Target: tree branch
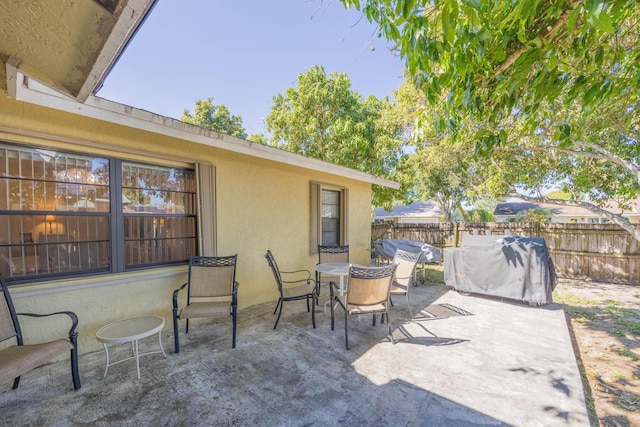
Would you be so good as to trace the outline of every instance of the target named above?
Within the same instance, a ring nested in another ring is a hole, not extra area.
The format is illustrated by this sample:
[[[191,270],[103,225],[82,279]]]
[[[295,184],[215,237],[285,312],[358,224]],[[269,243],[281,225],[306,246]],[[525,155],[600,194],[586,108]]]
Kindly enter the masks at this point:
[[[602,208],[591,202],[585,201],[568,200],[550,199],[546,197],[531,197],[517,193],[508,194],[512,197],[517,197],[524,200],[535,203],[543,203],[559,205],[580,207],[588,210],[598,215],[603,216],[621,227],[630,234],[637,240],[640,241],[640,229],[635,226],[626,218],[619,214],[615,214]]]
[[[640,167],[625,159],[596,144],[585,142],[578,142],[573,143],[577,146],[587,148],[601,154],[605,159],[613,162],[633,172],[636,176],[640,184]],[[577,153],[583,153],[582,151]]]
[[[507,147],[503,146],[502,149],[506,149],[516,151],[547,151],[551,150],[583,157],[610,161],[621,166],[634,174],[639,184],[640,184],[640,167],[637,165],[596,144],[585,142],[580,142],[578,141],[573,144],[586,149],[594,150],[592,152],[568,149],[562,149],[555,146],[515,146]]]
[[[529,45],[525,45],[510,55],[505,60],[495,71],[490,80],[492,80],[503,73],[521,57],[525,53],[533,48]],[[543,38],[549,41],[552,41],[556,35],[569,18],[573,10],[580,2],[573,2],[571,8],[565,11],[558,19],[554,26],[549,29]]]

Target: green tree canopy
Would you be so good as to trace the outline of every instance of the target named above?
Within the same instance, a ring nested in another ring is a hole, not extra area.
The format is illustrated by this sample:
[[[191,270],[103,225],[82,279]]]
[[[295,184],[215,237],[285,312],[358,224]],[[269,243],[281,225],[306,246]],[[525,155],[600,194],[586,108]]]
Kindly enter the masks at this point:
[[[417,199],[435,201],[444,213],[445,221],[452,221],[454,212],[461,207],[463,202],[473,202],[478,196],[478,188],[482,185],[488,170],[483,160],[475,156],[474,145],[465,138],[453,139],[453,133],[448,129],[439,130],[433,121],[424,121],[418,129],[412,129],[416,118],[429,114],[435,117],[437,110],[425,102],[425,95],[417,87],[411,79],[405,79],[402,85],[395,93],[394,110],[398,116],[397,120],[405,124],[408,133],[413,132],[413,151],[409,156],[402,176],[404,186],[408,191],[407,197],[409,201]]]
[[[607,210],[606,201],[613,199],[623,203],[637,197],[640,186],[640,113],[640,8],[635,0],[494,1],[490,0],[341,0],[346,6],[360,8],[369,20],[379,23],[380,35],[394,42],[430,106],[417,120],[416,131],[433,123],[438,131],[450,130],[454,136],[473,142],[477,153],[488,157],[492,173],[485,186],[494,196],[519,193],[535,201],[550,201],[540,195],[542,189],[552,184],[562,184],[561,190],[572,195],[573,199],[553,202],[585,207],[616,222],[640,240],[640,231],[623,218]]]
[[[213,130],[242,138],[246,138],[247,134],[243,126],[241,116],[237,115],[231,115],[225,104],[213,105],[213,98],[210,97],[204,100],[197,100],[195,104],[195,110],[193,116],[186,108],[183,112],[181,121]]]
[[[299,75],[297,85],[274,97],[272,109],[266,120],[267,131],[272,134],[270,144],[283,149],[393,180],[401,166],[404,155],[402,151],[402,127],[387,113],[391,104],[386,100],[380,100],[373,96],[363,99],[359,93],[351,89],[351,81],[345,73],[332,73],[327,75],[323,67],[316,66]],[[374,202],[375,206],[389,205],[394,192],[378,186],[374,186]]]

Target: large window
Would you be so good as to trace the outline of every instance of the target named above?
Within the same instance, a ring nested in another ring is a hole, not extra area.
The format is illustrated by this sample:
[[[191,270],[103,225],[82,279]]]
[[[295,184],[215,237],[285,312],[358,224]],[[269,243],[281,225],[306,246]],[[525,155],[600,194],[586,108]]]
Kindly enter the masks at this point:
[[[347,245],[347,223],[348,192],[346,188],[322,183],[311,182],[311,220],[310,253],[313,254],[317,253],[317,245],[330,246]]]
[[[190,254],[196,254],[196,231],[195,172],[190,169],[148,165],[86,155],[0,143],[0,272],[10,283],[43,278],[124,271],[144,267],[185,262]]]

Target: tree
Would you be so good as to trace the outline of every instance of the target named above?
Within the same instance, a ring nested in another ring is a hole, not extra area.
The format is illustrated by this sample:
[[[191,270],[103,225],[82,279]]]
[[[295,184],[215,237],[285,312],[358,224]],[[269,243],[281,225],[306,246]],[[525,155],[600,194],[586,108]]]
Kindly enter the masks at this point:
[[[225,104],[213,105],[213,98],[210,97],[204,100],[197,100],[195,104],[195,110],[193,115],[185,108],[181,121],[213,130],[242,138],[246,138],[247,134],[243,126],[241,116],[231,115]]]
[[[474,208],[469,210],[463,211],[463,217],[464,221],[471,222],[493,222],[494,220],[493,212],[483,208]]]
[[[436,110],[425,102],[425,97],[410,78],[406,78],[401,87],[394,93],[395,97],[394,109],[399,121],[405,124],[407,134],[413,134],[412,142],[414,150],[407,161],[407,172],[402,176],[405,186],[409,191],[408,199],[433,200],[438,204],[444,214],[445,221],[452,221],[454,212],[460,208],[463,202],[476,200],[476,188],[482,184],[486,169],[480,159],[476,158],[474,147],[463,138],[454,139],[451,130],[437,128],[434,121],[424,121],[419,128],[413,128],[416,118],[429,115],[435,116]]]
[[[516,222],[539,223],[549,223],[553,215],[553,213],[549,209],[543,208],[536,208],[527,210],[524,214],[518,213],[515,218],[510,218],[505,221],[507,222]]]
[[[333,72],[327,76],[323,67],[315,65],[306,72],[299,75],[297,85],[274,97],[271,111],[266,120],[267,131],[271,133],[271,145],[307,156],[391,179],[398,173],[403,158],[401,133],[403,129],[385,113],[391,108],[389,102],[380,100],[373,96],[363,99],[359,93],[351,89],[351,82],[346,74]],[[373,203],[377,206],[390,205],[394,191],[375,185]]]
[[[640,240],[640,231],[625,219],[607,210],[607,201],[613,199],[624,203],[638,196],[640,185],[639,149],[640,129],[640,42],[640,9],[635,0],[561,0],[555,1],[421,0],[341,0],[347,7],[354,6],[379,25],[380,35],[394,42],[430,104],[438,107],[437,117],[424,116],[416,122],[418,128],[431,119],[441,131],[447,127],[456,135],[472,136],[478,154],[489,157],[496,177],[486,183],[494,195],[518,194],[527,200],[549,202],[539,190],[554,181],[563,183],[562,190],[573,195],[573,199],[553,202],[584,207],[612,220]]]

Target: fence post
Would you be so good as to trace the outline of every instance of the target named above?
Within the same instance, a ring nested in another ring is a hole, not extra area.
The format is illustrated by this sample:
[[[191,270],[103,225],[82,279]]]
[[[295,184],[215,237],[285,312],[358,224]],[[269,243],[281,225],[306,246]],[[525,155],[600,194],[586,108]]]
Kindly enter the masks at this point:
[[[457,222],[455,223],[454,234],[454,248],[460,247],[459,246],[459,223]]]

